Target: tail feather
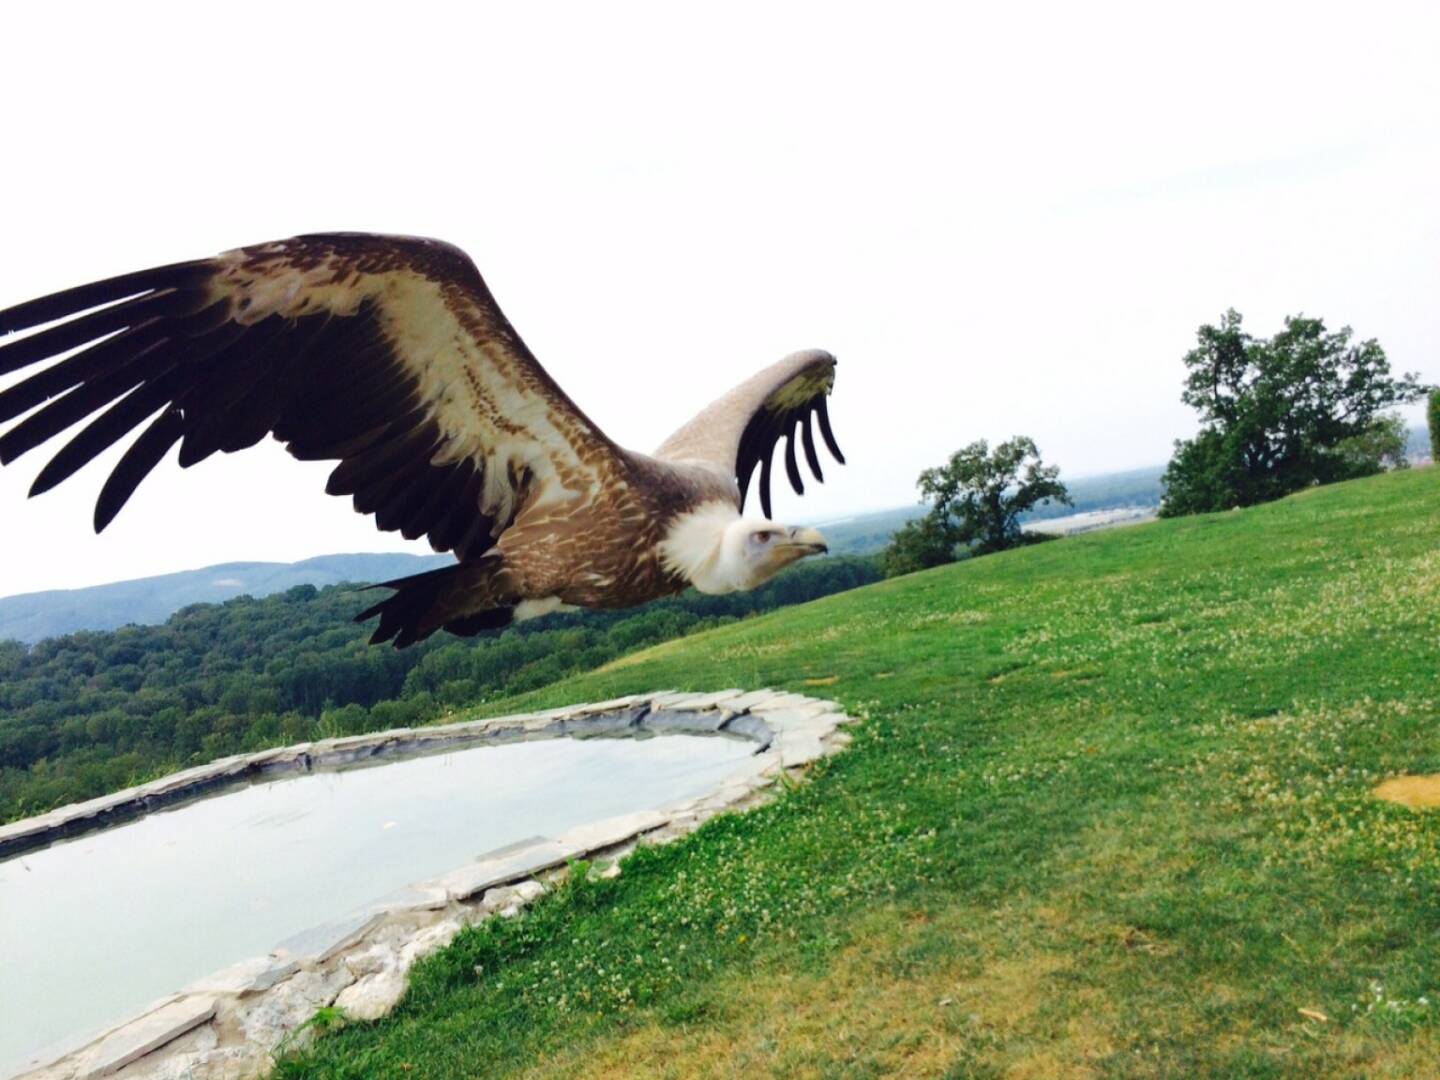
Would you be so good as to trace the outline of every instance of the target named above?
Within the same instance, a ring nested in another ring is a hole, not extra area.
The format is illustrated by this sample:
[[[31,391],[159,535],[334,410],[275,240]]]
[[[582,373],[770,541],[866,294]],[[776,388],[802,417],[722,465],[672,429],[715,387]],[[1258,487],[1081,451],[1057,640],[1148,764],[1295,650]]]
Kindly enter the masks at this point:
[[[379,615],[380,623],[370,639],[372,645],[393,641],[396,648],[403,648],[427,638],[441,629],[463,637],[506,627],[513,619],[515,600],[506,595],[503,564],[499,558],[492,557],[471,562],[463,562],[368,587],[394,589],[393,594],[357,615],[354,620],[361,623]]]

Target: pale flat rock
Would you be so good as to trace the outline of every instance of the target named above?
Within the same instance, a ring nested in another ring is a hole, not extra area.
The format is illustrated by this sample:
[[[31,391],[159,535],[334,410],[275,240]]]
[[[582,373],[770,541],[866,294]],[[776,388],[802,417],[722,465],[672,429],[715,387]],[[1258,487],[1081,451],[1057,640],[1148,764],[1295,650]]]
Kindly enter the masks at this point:
[[[349,750],[382,746],[416,734],[413,729],[392,729],[387,731],[365,733],[324,740],[316,745],[331,751]]]
[[[482,852],[477,857],[477,862],[484,862],[501,858],[523,851],[533,846],[547,843],[553,841],[552,837],[537,834]]]
[[[215,1080],[213,1071],[200,1072],[196,1068],[196,1062],[215,1053],[220,1041],[217,1025],[221,1014],[217,1011],[217,1016],[212,1022],[201,1024],[163,1046],[125,1067],[116,1075],[123,1080],[195,1080],[202,1076],[207,1080]]]
[[[738,764],[726,777],[722,791],[731,787],[745,787],[753,784],[755,780],[777,767],[772,755],[764,754],[756,754],[749,757]]]
[[[574,717],[580,717],[607,712],[624,710],[649,699],[646,695],[633,694],[594,703],[589,703],[570,707],[569,714]]]
[[[307,756],[313,751],[313,743],[293,744],[289,746],[273,748],[256,752],[248,756],[247,763],[249,767],[262,769],[274,766],[292,764],[303,756]]]
[[[744,692],[737,688],[713,692],[667,695],[663,704],[665,708],[698,711],[717,708],[743,696]]]
[[[777,744],[781,757],[781,767],[788,768],[809,763],[825,756],[826,751],[823,743],[817,735],[797,732],[786,732],[781,737]]]
[[[297,971],[300,965],[294,960],[282,959],[269,955],[245,959],[195,981],[185,988],[184,992],[189,993],[236,996],[265,990]]]
[[[804,708],[788,707],[762,710],[755,713],[776,730],[787,730],[795,727],[811,725],[828,714],[823,707],[818,705]],[[824,724],[827,729],[834,726],[833,721],[829,721]]]
[[[732,702],[743,696],[743,692],[738,690],[725,690],[708,696],[706,700],[689,707],[706,711],[714,709],[729,713],[734,713],[746,711],[732,708]]]
[[[667,815],[661,811],[652,810],[637,812],[575,827],[562,834],[557,841],[577,855],[618,844],[639,834],[659,827],[667,821]]]
[[[487,859],[453,871],[436,879],[436,883],[446,888],[455,899],[463,900],[493,886],[503,884],[562,864],[575,853],[574,847],[551,839],[525,847],[508,855]]]
[[[255,1080],[266,1075],[273,1063],[267,1054],[258,1047],[244,1044],[230,1047],[203,1047],[183,1051],[167,1049],[164,1054],[153,1055],[127,1068],[122,1075],[122,1080]]]
[[[547,725],[570,715],[575,706],[561,706],[554,708],[533,713],[521,714],[505,718],[514,722],[518,722],[530,729],[542,728]]]
[[[742,799],[751,793],[752,788],[744,784],[730,784],[697,803],[695,813],[720,810]],[[677,815],[677,822],[686,815]]]
[[[834,731],[840,725],[834,713],[812,713],[804,708],[787,708],[773,712],[760,714],[776,733],[793,733],[812,734],[823,737]]]
[[[237,775],[246,769],[248,763],[242,758],[231,757],[182,771],[156,780],[142,786],[138,791],[147,798],[174,793],[185,788]]]
[[[762,717],[768,721],[772,718],[776,718],[780,723],[791,722],[814,718],[825,714],[830,711],[828,707],[820,702],[808,705],[795,705],[791,704],[766,707],[752,711],[754,715]]]
[[[348,969],[342,965],[332,971],[303,971],[280,983],[255,1001],[254,1006],[245,1010],[241,1018],[241,1025],[246,1039],[270,1051],[288,1034],[306,1021],[319,1009],[333,1003],[341,991],[355,981]]]
[[[779,694],[762,707],[766,710],[781,708],[806,708],[822,706],[826,709],[836,708],[834,703],[817,699],[794,693],[787,692]]]
[[[739,712],[745,711],[763,706],[780,696],[780,692],[767,688],[744,693],[737,697],[726,701],[725,705],[728,710]]]
[[[407,911],[435,910],[445,906],[450,897],[448,890],[442,885],[435,883],[424,883],[404,887],[388,894],[367,905],[365,910],[383,913]]]
[[[389,967],[359,980],[342,991],[335,1000],[335,1006],[342,1009],[347,1018],[364,1021],[375,1021],[391,1012],[403,996],[407,986],[406,975],[396,967]]]
[[[398,950],[391,945],[380,943],[375,943],[364,949],[347,955],[343,961],[344,965],[358,981],[396,965],[398,961]]]
[[[374,911],[363,911],[355,914],[310,928],[283,941],[272,950],[274,955],[283,960],[293,960],[303,963],[321,963],[357,941],[383,918],[383,913]]]
[[[464,926],[460,919],[448,919],[424,929],[402,947],[399,954],[399,966],[402,971],[406,971],[418,960],[448,945]]]
[[[696,695],[691,691],[662,691],[650,695],[651,706],[656,709],[672,707],[677,702]]]
[[[77,1069],[77,1077],[81,1080],[109,1075],[211,1019],[216,1012],[216,1000],[213,996],[195,995],[174,1001],[127,1024],[108,1035],[82,1057]]]

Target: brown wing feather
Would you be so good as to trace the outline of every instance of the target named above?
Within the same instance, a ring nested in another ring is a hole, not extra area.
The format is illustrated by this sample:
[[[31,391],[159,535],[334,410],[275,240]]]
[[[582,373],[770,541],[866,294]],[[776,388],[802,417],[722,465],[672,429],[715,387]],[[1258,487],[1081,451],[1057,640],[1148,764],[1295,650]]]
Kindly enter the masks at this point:
[[[805,491],[794,447],[799,429],[806,460],[817,481],[824,482],[811,427],[817,421],[824,443],[838,462],[845,463],[830,427],[826,399],[833,386],[836,361],[829,353],[814,350],[793,354],[748,379],[702,411],[663,443],[654,456],[665,461],[707,464],[735,478],[743,511],[750,479],[758,465],[761,471],[758,488],[764,515],[771,516],[770,476],[773,457],[780,439],[786,438],[785,461],[787,476],[798,495]]]
[[[92,418],[38,475],[31,494],[50,489],[148,420],[103,486],[94,514],[97,532],[111,521],[144,478],[178,441],[180,465],[188,467],[218,451],[237,452],[272,432],[299,459],[339,459],[326,490],[353,496],[357,511],[376,515],[377,525],[470,558],[486,551],[523,504],[593,499],[600,486],[625,466],[617,448],[585,417],[535,360],[503,315],[472,262],[456,248],[433,240],[360,234],[323,234],[256,246],[86,285],[0,311],[0,374],[18,371],[84,345],[80,352],[38,370],[0,392],[0,424],[31,412],[0,437],[0,462],[8,463],[83,419]],[[57,325],[6,340],[4,336],[48,323]]]

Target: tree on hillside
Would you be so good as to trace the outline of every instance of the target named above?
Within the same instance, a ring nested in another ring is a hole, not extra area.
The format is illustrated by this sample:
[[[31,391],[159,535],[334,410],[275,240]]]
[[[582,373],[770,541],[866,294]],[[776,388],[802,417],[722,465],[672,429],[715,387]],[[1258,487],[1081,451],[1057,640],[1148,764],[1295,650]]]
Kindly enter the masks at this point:
[[[1328,332],[1322,320],[1293,315],[1272,339],[1255,338],[1242,330],[1242,316],[1231,308],[1218,325],[1201,325],[1197,346],[1183,358],[1189,371],[1181,399],[1201,412],[1202,428],[1193,439],[1180,441],[1163,479],[1162,517],[1213,511],[1268,501],[1308,486],[1370,475],[1404,463],[1404,433],[1399,421],[1382,410],[1417,399],[1427,390],[1412,373],[1393,378],[1384,351],[1373,338],[1352,346],[1350,327]]]
[[[1440,464],[1440,387],[1431,391],[1429,398],[1427,412],[1428,427],[1430,440],[1430,455],[1433,462]]]
[[[954,453],[944,466],[924,470],[917,481],[923,498],[931,507],[925,516],[910,522],[897,532],[883,558],[887,577],[954,561],[962,550],[974,556],[1007,549],[1043,538],[1020,530],[1020,516],[1038,505],[1053,500],[1070,506],[1070,494],[1058,479],[1059,467],[1044,465],[1033,439],[1017,436],[990,449],[986,440],[979,440]]]

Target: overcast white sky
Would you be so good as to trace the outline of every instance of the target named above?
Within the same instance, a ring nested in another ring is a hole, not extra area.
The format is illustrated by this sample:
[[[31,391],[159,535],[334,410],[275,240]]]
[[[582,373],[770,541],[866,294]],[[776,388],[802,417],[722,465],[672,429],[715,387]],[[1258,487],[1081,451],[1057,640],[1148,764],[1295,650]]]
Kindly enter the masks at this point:
[[[1068,477],[1162,462],[1195,422],[1179,400],[1182,360],[1197,326],[1235,305],[1255,333],[1271,334],[1287,312],[1318,315],[1381,341],[1395,366],[1440,383],[1440,9],[1433,4],[835,5],[534,4],[408,4],[12,5],[4,13],[0,97],[5,103],[0,306],[99,277],[306,231],[356,229],[440,236],[468,250],[533,351],[585,410],[621,443],[644,451],[727,387],[792,349],[823,346],[841,359],[831,417],[850,463],[801,500],[786,491],[775,505],[779,520],[815,520],[912,501],[916,473],[970,440],[1028,433]],[[328,465],[293,463],[274,442],[185,471],[164,463],[100,539],[90,533],[91,503],[121,447],[58,489],[27,503],[24,492],[56,442],[0,472],[0,594],[88,584],[239,559],[287,560],[342,550],[419,550],[321,493]]]

